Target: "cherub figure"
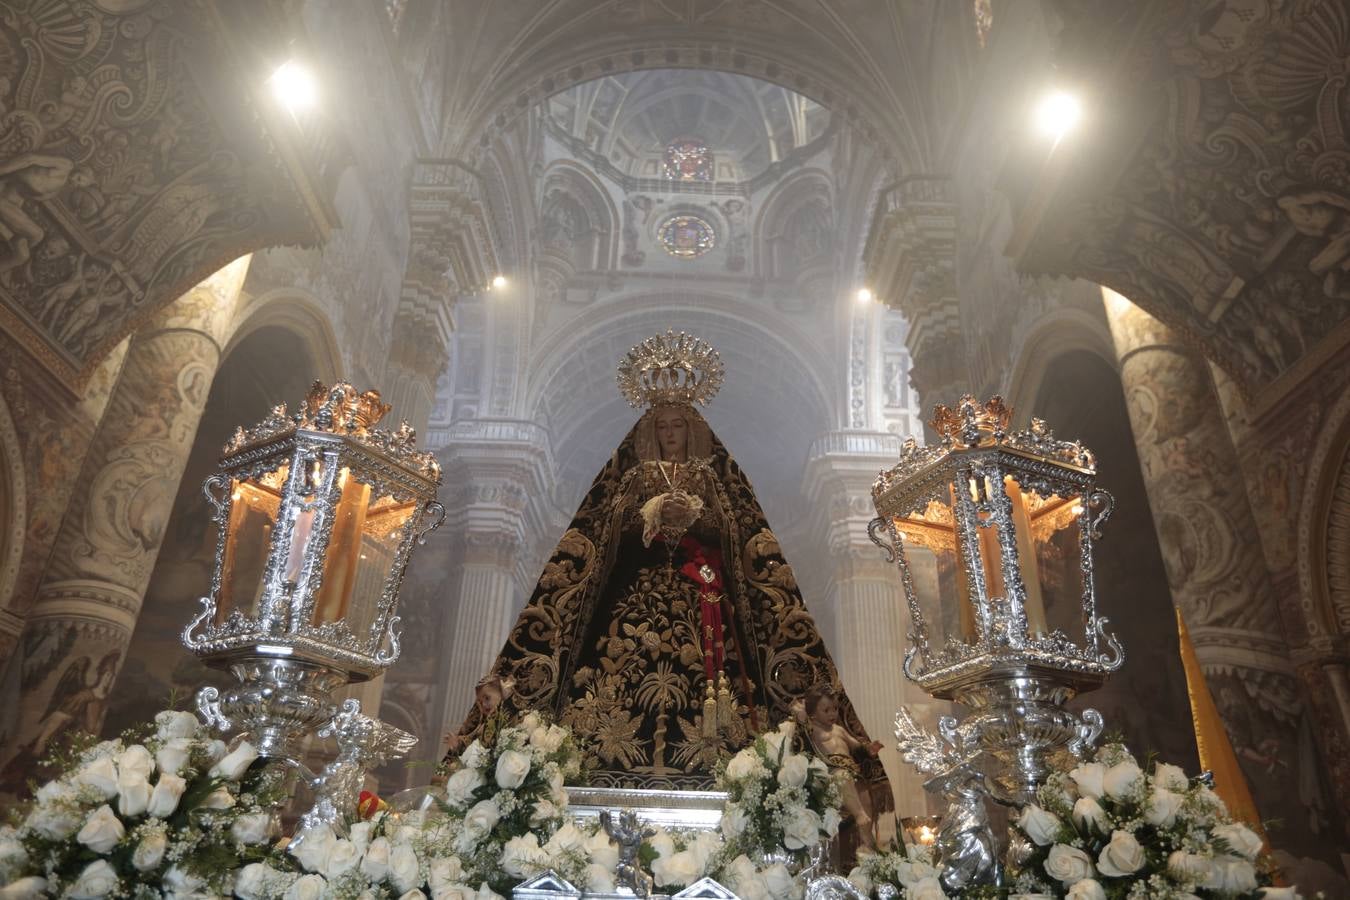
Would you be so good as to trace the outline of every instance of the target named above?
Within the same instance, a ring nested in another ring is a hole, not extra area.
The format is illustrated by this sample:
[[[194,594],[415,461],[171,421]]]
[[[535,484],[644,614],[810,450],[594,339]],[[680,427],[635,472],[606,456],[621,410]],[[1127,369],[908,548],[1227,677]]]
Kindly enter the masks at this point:
[[[863,743],[838,722],[838,706],[831,688],[824,684],[817,684],[808,690],[804,698],[794,703],[792,709],[799,722],[804,726],[810,744],[815,753],[823,758],[832,771],[843,771],[847,776],[842,782],[841,789],[844,811],[854,820],[861,846],[868,851],[876,850],[875,824],[869,795],[863,782],[862,770],[853,753],[862,752],[875,757],[881,748],[880,742]]]
[[[637,897],[646,898],[651,896],[654,879],[642,869],[638,854],[644,840],[655,835],[656,831],[639,820],[635,811],[626,808],[619,813],[617,825],[609,810],[601,810],[599,820],[607,835],[618,844],[619,858],[616,867],[616,880],[619,885],[631,889]]]
[[[457,757],[474,739],[487,746],[494,744],[501,728],[508,724],[508,710],[501,705],[513,692],[515,680],[490,673],[480,680],[475,688],[475,705],[478,716],[478,724],[471,730],[464,733],[451,733],[446,735],[445,741],[447,748],[442,764],[442,769],[457,766]],[[439,776],[432,783],[443,783],[445,776]]]

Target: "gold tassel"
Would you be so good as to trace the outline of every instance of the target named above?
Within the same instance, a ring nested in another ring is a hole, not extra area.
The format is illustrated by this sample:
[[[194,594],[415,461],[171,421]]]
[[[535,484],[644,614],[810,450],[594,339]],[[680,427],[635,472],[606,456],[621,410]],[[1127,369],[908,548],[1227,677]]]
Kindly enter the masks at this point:
[[[703,707],[703,719],[702,726],[703,736],[710,739],[716,737],[718,716],[717,702],[713,683],[710,679],[707,683],[707,689]]]
[[[734,719],[735,713],[733,700],[725,671],[719,671],[718,707],[718,719],[722,727],[729,728]]]
[[[1223,800],[1233,818],[1248,825],[1269,845],[1259,814],[1221,718],[1208,687],[1180,609],[1176,610],[1180,653],[1186,678],[1197,748],[1201,767],[1213,773],[1215,793]]]

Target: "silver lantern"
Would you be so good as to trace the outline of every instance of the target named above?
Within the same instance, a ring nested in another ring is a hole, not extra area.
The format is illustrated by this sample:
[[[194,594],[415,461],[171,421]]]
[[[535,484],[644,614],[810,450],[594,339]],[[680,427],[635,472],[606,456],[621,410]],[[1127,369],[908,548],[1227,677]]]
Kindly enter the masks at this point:
[[[391,666],[400,653],[396,603],[412,547],[444,519],[444,509],[434,500],[442,473],[433,455],[415,450],[413,430],[405,423],[390,432],[374,427],[390,409],[373,390],[361,394],[343,382],[330,389],[316,382],[299,412],[289,416],[283,403],[253,429],[238,429],[224,450],[219,469],[203,485],[219,531],[211,589],[200,614],[184,629],[183,642],[209,666],[230,670],[239,683],[223,693],[208,687],[198,693],[199,712],[216,727],[246,729],[263,756],[294,759],[295,741],[334,719],[333,688],[369,679]]]
[[[1067,700],[1099,686],[1123,661],[1123,651],[1098,613],[1092,566],[1093,543],[1113,506],[1111,495],[1095,486],[1095,457],[1079,443],[1057,440],[1042,421],[1033,419],[1028,430],[1009,431],[1011,412],[997,396],[984,405],[966,395],[955,409],[938,406],[932,424],[941,441],[929,447],[906,441],[899,463],[879,476],[872,493],[878,516],[870,531],[899,566],[911,620],[910,645],[904,661],[904,673],[933,696],[956,701],[971,712],[963,721],[945,720],[941,729],[956,758],[971,759],[979,752],[993,794],[1005,801],[1029,801],[1058,753],[1080,753],[1101,731],[1101,716],[1090,709],[1078,716],[1063,707]]]

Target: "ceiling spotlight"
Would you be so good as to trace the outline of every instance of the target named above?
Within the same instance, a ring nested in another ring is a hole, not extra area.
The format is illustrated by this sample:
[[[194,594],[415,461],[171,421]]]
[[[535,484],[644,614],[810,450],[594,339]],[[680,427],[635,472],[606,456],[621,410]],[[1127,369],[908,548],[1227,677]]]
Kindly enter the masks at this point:
[[[312,108],[317,101],[318,91],[317,81],[312,71],[294,60],[289,60],[281,65],[267,81],[277,100],[293,113],[298,113]]]
[[[506,277],[502,275],[497,275],[492,280],[491,285],[493,289],[502,289],[506,287],[508,283],[508,281]]]
[[[1070,94],[1057,90],[1045,97],[1037,107],[1035,115],[1036,125],[1039,131],[1057,141],[1077,124],[1081,116],[1081,108],[1077,98]]]
[[[864,287],[859,289],[856,293],[856,298],[858,302],[863,304],[870,303],[873,299],[873,294],[868,288]]]

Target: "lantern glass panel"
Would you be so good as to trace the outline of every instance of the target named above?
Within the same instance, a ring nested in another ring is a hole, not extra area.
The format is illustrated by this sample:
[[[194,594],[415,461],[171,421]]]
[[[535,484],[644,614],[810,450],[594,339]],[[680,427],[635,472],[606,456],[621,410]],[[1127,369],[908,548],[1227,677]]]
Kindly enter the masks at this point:
[[[1043,496],[1035,491],[1025,490],[1010,480],[1008,493],[1017,498],[1014,502],[1015,522],[1018,532],[1019,559],[1028,599],[1027,606],[1029,630],[1034,634],[1059,630],[1070,636],[1081,634],[1085,625],[1083,621],[1083,601],[1084,587],[1081,560],[1081,496],[1071,492]]]
[[[314,607],[314,624],[344,620],[355,635],[363,638],[373,625],[383,591],[408,524],[417,509],[416,501],[399,501],[388,495],[372,497],[373,490],[346,467],[339,474],[340,494],[332,527],[322,582]]]
[[[227,522],[220,576],[221,582],[217,605],[216,624],[221,623],[234,609],[252,618],[258,614],[271,540],[289,467],[283,463],[279,468],[256,477],[232,480],[229,518]]]
[[[940,645],[949,640],[972,640],[975,635],[975,619],[970,601],[967,574],[959,554],[951,503],[946,499],[932,499],[922,508],[894,520],[909,567],[919,608],[927,623],[930,639]]]

